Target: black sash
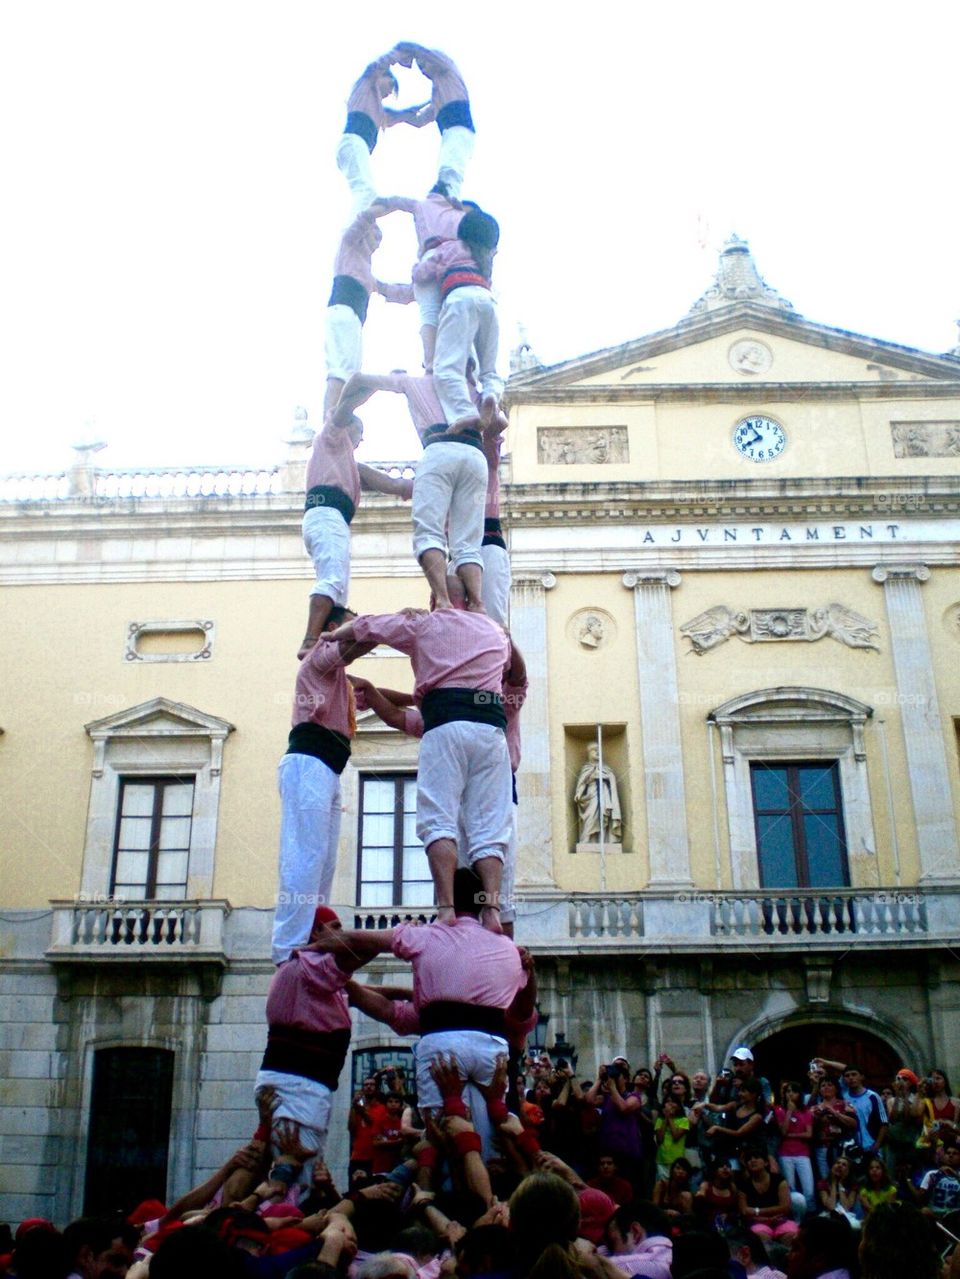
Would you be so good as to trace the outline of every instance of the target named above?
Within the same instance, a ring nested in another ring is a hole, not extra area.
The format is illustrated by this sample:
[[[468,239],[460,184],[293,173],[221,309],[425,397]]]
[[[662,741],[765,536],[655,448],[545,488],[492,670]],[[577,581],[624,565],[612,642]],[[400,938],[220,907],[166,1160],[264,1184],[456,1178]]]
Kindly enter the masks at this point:
[[[446,1031],[465,1030],[479,1030],[495,1035],[504,1036],[504,1009],[452,1001],[433,1001],[419,1008],[420,1031],[422,1035]]]
[[[338,732],[310,720],[294,726],[289,732],[287,753],[299,753],[319,759],[338,775],[342,773],[350,757],[351,749],[349,740]]]
[[[348,275],[335,275],[328,306],[340,304],[345,305],[354,311],[362,325],[366,319],[369,300],[369,294],[365,286],[353,277]]]
[[[267,1044],[260,1068],[307,1078],[323,1084],[333,1092],[337,1089],[339,1078],[349,1047],[350,1029],[320,1032],[311,1032],[288,1026],[271,1026],[268,1030]]]
[[[305,503],[305,512],[317,507],[329,507],[336,510],[341,514],[348,525],[352,522],[356,509],[352,501],[342,490],[335,486],[323,485],[317,485],[312,487],[307,491]]]
[[[450,433],[446,425],[429,426],[423,433],[422,442],[424,449],[433,444],[440,443],[459,443],[472,446],[482,451],[483,446],[480,432],[473,428],[467,428],[457,433]]]
[[[347,120],[344,130],[344,134],[356,134],[363,139],[371,153],[377,144],[378,136],[378,129],[373,119],[364,112],[354,111],[348,111]]]
[[[502,696],[488,691],[446,687],[432,690],[423,698],[421,709],[425,733],[446,723],[458,721],[485,723],[506,731],[506,720]]]
[[[484,534],[481,545],[495,545],[505,550],[507,549],[503,536],[501,522],[499,518],[495,517],[486,517],[484,521]]]
[[[469,100],[456,100],[446,104],[437,114],[436,122],[441,133],[452,126],[461,126],[475,132],[475,128],[472,118]]]

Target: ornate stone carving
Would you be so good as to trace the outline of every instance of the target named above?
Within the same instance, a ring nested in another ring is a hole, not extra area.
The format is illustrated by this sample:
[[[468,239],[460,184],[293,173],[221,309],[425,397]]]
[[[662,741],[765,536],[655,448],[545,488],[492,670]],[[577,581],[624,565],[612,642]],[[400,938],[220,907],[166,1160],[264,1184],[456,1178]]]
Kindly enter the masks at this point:
[[[767,372],[771,368],[773,361],[772,351],[766,344],[754,339],[743,339],[734,343],[730,348],[728,354],[728,362],[735,371],[748,375],[756,375]]]
[[[679,628],[680,632],[690,640],[693,652],[700,655],[736,636],[747,643],[778,641],[799,641],[812,642],[825,637],[833,638],[849,647],[879,651],[874,641],[879,632],[873,622],[843,604],[831,603],[817,609],[795,608],[736,611],[724,605],[713,606]]]
[[[623,830],[617,780],[613,770],[605,764],[600,765],[598,747],[591,743],[587,748],[587,759],[579,772],[575,785],[573,799],[577,810],[579,827],[578,846],[598,844],[602,830],[604,843],[608,845],[622,845]]]
[[[126,661],[155,662],[192,662],[209,660],[212,656],[215,633],[215,623],[211,620],[196,620],[198,621],[129,622],[124,657]],[[182,635],[186,637],[196,636],[200,646],[188,651],[145,653],[140,650],[140,641],[148,635]]]
[[[938,421],[934,422],[891,422],[891,430],[894,452],[897,458],[926,457],[960,457],[960,421]]]
[[[538,428],[538,462],[542,464],[616,464],[629,462],[629,450],[626,426],[607,426],[603,427]]]
[[[602,648],[607,648],[616,635],[617,629],[613,618],[604,609],[581,609],[572,615],[567,624],[566,632],[569,640],[578,644],[587,651],[593,651]]]

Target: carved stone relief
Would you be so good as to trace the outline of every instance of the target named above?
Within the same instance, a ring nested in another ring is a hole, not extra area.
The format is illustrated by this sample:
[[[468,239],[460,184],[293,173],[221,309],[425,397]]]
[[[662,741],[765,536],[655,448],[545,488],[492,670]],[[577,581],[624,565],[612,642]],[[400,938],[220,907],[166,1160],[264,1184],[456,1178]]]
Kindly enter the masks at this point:
[[[626,426],[609,426],[605,427],[538,428],[538,462],[542,464],[616,464],[629,462],[629,450]]]
[[[939,421],[935,422],[891,422],[891,430],[895,457],[960,457],[960,421]]]
[[[735,371],[749,375],[756,375],[766,372],[771,368],[773,361],[772,351],[765,343],[751,339],[742,339],[731,346],[728,353],[728,362]]]
[[[616,636],[616,625],[610,614],[600,609],[582,609],[572,616],[567,625],[567,637],[588,652],[607,647]]]
[[[799,641],[812,642],[825,637],[833,638],[849,647],[879,651],[874,641],[879,632],[877,626],[867,618],[839,603],[832,603],[817,609],[796,608],[737,611],[723,605],[714,606],[680,627],[680,632],[691,642],[693,654],[701,655],[734,636],[748,643],[779,641]]]

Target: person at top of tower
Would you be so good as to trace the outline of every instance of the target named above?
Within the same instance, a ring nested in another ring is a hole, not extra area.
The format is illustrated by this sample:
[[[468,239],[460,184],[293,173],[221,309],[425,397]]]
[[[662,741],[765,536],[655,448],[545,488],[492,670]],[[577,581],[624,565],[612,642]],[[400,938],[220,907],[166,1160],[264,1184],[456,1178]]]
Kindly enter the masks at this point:
[[[467,164],[472,156],[475,144],[475,132],[466,85],[457,67],[449,57],[438,50],[431,50],[413,42],[398,42],[389,56],[401,65],[409,68],[415,59],[419,71],[433,83],[430,102],[413,110],[407,121],[418,128],[435,121],[440,131],[441,141],[438,169],[438,186],[444,194],[454,199],[459,198]]]
[[[384,101],[398,92],[397,81],[391,70],[392,64],[400,60],[394,49],[369,64],[352,87],[347,102],[347,121],[336,152],[337,167],[344,176],[354,198],[353,211],[355,215],[369,208],[377,199],[370,158],[377,143],[380,131],[402,122],[416,124],[421,107],[398,110],[384,107]]]

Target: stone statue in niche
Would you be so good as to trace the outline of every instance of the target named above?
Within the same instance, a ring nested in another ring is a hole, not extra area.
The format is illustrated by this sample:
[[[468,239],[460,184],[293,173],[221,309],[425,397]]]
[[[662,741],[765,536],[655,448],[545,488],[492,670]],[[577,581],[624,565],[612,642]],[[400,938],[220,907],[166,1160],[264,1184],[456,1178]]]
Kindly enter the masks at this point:
[[[599,845],[602,829],[604,845],[622,845],[623,828],[617,781],[613,770],[605,764],[601,766],[597,744],[590,744],[587,748],[587,759],[577,775],[573,798],[577,810],[579,826],[578,845]]]
[[[604,627],[602,619],[595,614],[588,614],[583,620],[578,637],[581,646],[591,649],[596,649],[601,645],[605,637]]]

